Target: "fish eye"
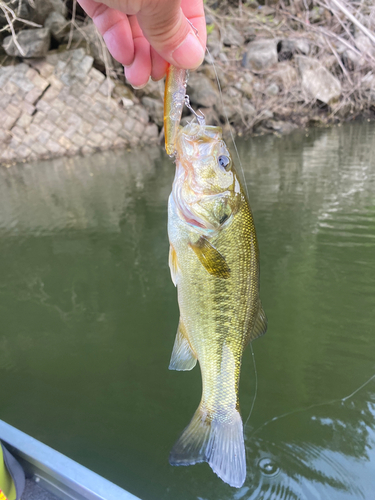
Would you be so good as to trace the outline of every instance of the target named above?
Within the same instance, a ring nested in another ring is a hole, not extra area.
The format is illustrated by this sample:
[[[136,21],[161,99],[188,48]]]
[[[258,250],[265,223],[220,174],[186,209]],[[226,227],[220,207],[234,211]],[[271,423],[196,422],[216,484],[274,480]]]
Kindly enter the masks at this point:
[[[225,168],[223,169],[228,170],[230,165],[230,159],[225,155],[220,155],[217,160],[220,167]]]

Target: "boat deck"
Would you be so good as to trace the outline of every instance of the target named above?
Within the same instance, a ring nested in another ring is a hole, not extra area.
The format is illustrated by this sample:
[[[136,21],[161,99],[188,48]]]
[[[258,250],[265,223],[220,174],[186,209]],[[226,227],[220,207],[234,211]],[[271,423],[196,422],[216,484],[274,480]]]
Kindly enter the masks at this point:
[[[20,500],[60,500],[55,495],[44,489],[33,480],[31,479],[26,479],[26,483],[24,492]]]
[[[8,424],[0,419],[0,439],[24,469],[27,480],[25,489],[21,500],[138,500],[139,498],[74,461],[55,450]]]

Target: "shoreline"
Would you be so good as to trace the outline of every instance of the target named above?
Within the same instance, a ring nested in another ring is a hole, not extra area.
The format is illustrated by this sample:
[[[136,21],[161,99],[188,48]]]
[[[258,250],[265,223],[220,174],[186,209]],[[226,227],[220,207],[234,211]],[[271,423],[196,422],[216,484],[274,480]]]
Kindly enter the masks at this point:
[[[337,12],[321,7],[307,10],[297,5],[286,7],[262,5],[252,1],[239,6],[229,2],[205,4],[209,51],[202,66],[190,75],[187,92],[194,109],[201,109],[209,124],[222,126],[226,135],[229,131],[229,123],[234,135],[245,136],[273,133],[280,135],[311,126],[324,126],[362,119],[375,120],[375,45],[356,24],[364,28],[360,21],[354,23],[343,16],[340,22],[352,27],[353,35],[345,38],[337,21]],[[17,162],[80,154],[87,154],[108,149],[132,147],[162,143],[164,82],[151,82],[143,89],[134,90],[124,82],[122,67],[104,50],[98,51],[98,36],[92,23],[85,16],[75,20],[78,27],[71,33],[67,31],[69,12],[62,1],[60,12],[52,10],[43,22],[43,28],[24,27],[17,35],[20,46],[29,36],[27,57],[18,53],[11,36],[3,37],[0,71],[0,102],[4,117],[0,127],[0,164],[8,166]],[[375,7],[370,7],[369,23],[375,24]],[[36,38],[39,52],[30,53]],[[42,34],[45,38],[43,56],[40,51]],[[222,90],[220,94],[217,78]]]

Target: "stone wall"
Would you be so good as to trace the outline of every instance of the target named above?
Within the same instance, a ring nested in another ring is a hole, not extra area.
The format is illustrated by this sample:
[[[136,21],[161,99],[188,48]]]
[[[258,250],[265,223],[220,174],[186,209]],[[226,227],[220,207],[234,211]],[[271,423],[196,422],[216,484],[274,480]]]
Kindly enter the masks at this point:
[[[155,143],[158,138],[158,127],[150,122],[148,114],[144,107],[129,102],[127,109],[111,96],[114,84],[99,71],[93,67],[93,58],[85,53],[83,48],[60,53],[49,53],[45,59],[30,59],[15,65],[0,67],[0,163],[7,164],[23,160],[32,160],[63,155],[88,154],[98,150],[142,144]]]

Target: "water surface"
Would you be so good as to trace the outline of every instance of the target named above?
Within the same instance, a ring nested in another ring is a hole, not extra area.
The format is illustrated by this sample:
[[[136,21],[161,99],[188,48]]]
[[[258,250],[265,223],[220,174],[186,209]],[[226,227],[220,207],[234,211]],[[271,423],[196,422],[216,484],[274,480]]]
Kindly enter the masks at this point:
[[[199,404],[201,387],[199,368],[185,374],[167,370],[178,320],[176,293],[169,276],[166,207],[174,172],[171,162],[160,149],[102,153],[89,158],[62,159],[34,164],[26,164],[0,170],[0,417],[146,500],[307,499],[373,499],[375,482],[375,125],[367,123],[298,133],[285,137],[259,137],[239,144],[259,240],[261,259],[261,297],[269,322],[268,334],[253,343],[258,379],[256,404],[245,430],[249,476],[239,491],[222,483],[206,464],[176,468],[167,464],[170,449]],[[255,393],[255,373],[249,349],[245,353],[241,384],[241,406],[246,420]]]

